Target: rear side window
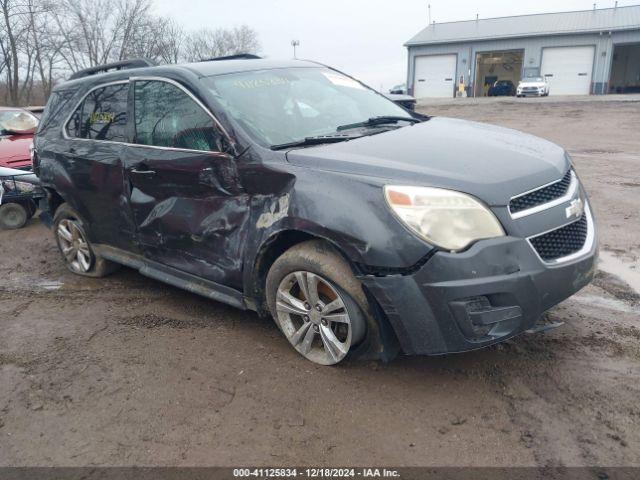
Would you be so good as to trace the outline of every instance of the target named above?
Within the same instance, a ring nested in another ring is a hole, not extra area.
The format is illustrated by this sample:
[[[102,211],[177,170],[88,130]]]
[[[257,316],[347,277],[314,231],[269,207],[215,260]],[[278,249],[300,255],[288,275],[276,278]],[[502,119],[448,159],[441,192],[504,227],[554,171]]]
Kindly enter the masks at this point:
[[[67,126],[67,132],[70,137],[121,142],[127,142],[126,126],[127,122],[127,111],[128,83],[123,84],[111,85],[95,89],[88,94],[73,114]]]
[[[75,90],[61,90],[52,92],[47,103],[39,124],[38,133],[41,133],[51,125],[55,124],[59,124],[59,120],[57,120],[75,93]]]
[[[222,138],[211,116],[186,93],[175,85],[163,81],[151,80],[149,81],[136,81],[134,85],[134,103],[135,143],[143,145],[204,151],[222,151]]]

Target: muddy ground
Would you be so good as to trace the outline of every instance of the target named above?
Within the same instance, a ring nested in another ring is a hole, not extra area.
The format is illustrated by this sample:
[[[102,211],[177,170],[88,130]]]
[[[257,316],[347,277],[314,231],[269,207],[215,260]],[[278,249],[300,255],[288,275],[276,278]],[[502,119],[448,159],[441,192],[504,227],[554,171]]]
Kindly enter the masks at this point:
[[[0,231],[0,465],[385,465],[407,466],[418,465],[640,465],[640,296],[611,273],[600,273],[595,283],[549,312],[550,317],[567,325],[548,334],[524,335],[503,345],[471,353],[433,358],[400,358],[390,364],[351,363],[335,368],[317,367],[297,355],[271,322],[162,284],[125,269],[103,280],[84,279],[67,273],[47,229],[34,220],[23,231]],[[540,135],[567,147],[590,194],[598,221],[601,246],[616,267],[635,279],[640,269],[640,103],[611,101],[524,101],[448,102],[422,108],[428,113],[491,122]]]

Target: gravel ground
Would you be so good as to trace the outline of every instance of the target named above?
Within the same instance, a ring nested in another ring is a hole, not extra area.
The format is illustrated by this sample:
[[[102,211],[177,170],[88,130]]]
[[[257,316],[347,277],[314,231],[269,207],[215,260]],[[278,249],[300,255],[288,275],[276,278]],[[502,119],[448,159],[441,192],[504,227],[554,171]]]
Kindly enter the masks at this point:
[[[640,465],[640,295],[615,275],[634,283],[640,270],[640,105],[639,101],[550,99],[441,102],[420,107],[426,113],[483,121],[523,130],[555,141],[568,149],[590,194],[597,218],[606,272],[599,273],[595,283],[549,312],[550,319],[567,323],[548,334],[526,335],[495,347],[470,353],[438,357],[402,357],[389,364],[354,362],[335,368],[313,366],[293,351],[271,322],[150,280],[126,268],[103,280],[78,278],[65,270],[49,231],[35,220],[22,230],[0,232],[3,249],[0,276],[0,466],[171,465],[270,465],[523,466]]]

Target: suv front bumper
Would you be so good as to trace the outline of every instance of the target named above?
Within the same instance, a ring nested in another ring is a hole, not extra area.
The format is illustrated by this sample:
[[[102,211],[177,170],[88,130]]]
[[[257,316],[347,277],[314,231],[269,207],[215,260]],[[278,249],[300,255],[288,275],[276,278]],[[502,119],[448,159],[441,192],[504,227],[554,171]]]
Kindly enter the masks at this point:
[[[526,239],[507,237],[479,241],[463,253],[438,252],[417,271],[409,275],[363,276],[359,278],[381,306],[394,329],[403,351],[407,354],[439,354],[465,351],[483,347],[507,339],[532,328],[544,312],[578,291],[589,283],[595,274],[597,255],[597,241],[594,234],[590,247],[587,245],[581,256],[553,265],[546,264],[538,256]]]

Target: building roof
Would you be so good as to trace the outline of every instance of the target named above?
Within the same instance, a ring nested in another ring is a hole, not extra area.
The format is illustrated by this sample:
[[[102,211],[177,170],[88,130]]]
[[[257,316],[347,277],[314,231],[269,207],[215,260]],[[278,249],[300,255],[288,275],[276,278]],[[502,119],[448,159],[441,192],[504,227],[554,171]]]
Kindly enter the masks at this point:
[[[405,43],[405,46],[449,43],[464,41],[493,39],[500,38],[524,37],[626,30],[633,29],[640,29],[640,5],[581,11],[537,14],[432,24],[421,31]]]

